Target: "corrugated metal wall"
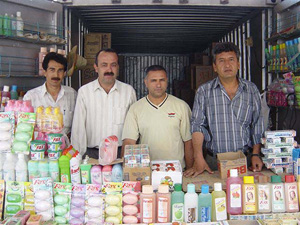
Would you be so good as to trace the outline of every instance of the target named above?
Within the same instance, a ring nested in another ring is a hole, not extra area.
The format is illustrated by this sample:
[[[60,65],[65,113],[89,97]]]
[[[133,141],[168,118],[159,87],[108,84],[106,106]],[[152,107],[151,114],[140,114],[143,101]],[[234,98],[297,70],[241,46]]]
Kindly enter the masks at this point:
[[[189,65],[189,55],[152,55],[146,54],[148,55],[140,54],[124,54],[124,81],[129,84],[133,86],[136,91],[137,99],[144,97],[147,93],[147,91],[144,82],[145,72],[146,68],[152,65],[161,65],[166,69],[168,77],[169,83],[167,92],[171,94],[173,93],[173,80],[184,80],[184,67]]]

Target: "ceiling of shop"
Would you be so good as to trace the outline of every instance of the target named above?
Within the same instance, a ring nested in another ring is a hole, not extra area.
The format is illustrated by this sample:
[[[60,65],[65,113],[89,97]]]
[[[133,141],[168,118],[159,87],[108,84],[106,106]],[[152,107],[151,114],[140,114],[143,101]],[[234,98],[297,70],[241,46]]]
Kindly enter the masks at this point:
[[[101,6],[98,5],[94,6],[90,6],[70,7],[82,17],[90,32],[95,32],[112,33],[112,46],[120,52],[127,53],[188,53],[201,51],[207,47],[212,41],[216,41],[230,30],[260,13],[263,7],[245,7],[205,6],[171,5],[109,5]]]

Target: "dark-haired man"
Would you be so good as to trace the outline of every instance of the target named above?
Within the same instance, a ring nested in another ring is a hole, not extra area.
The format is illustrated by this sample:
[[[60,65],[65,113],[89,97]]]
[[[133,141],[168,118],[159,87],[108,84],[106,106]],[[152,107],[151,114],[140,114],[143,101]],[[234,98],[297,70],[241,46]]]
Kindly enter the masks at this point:
[[[180,160],[182,167],[190,168],[193,164],[193,152],[191,140],[190,125],[190,121],[191,111],[188,105],[183,101],[173,96],[166,93],[168,82],[167,74],[164,67],[157,65],[152,65],[146,71],[146,76],[144,80],[146,86],[148,90],[148,95],[132,105],[129,110],[126,117],[122,136],[123,142],[123,151],[125,146],[135,144],[139,138],[141,144],[148,144],[150,149],[150,156],[151,160]]]
[[[119,71],[118,56],[116,52],[112,49],[106,49],[98,52],[96,56],[94,66],[95,70],[98,74],[98,79],[83,86],[79,89],[74,115],[71,140],[73,146],[83,155],[85,154],[93,158],[98,158],[98,150],[100,142],[105,138],[111,135],[116,135],[119,140],[119,146],[121,146],[121,135],[126,114],[131,104],[136,101],[136,93],[132,86],[119,81],[116,79]]]
[[[260,158],[261,139],[264,130],[261,109],[261,102],[259,92],[256,86],[251,82],[241,78],[237,75],[240,65],[239,60],[240,52],[236,45],[232,43],[218,43],[213,50],[213,65],[214,71],[218,73],[218,77],[200,86],[197,91],[192,114],[191,125],[192,139],[194,151],[194,167],[184,173],[188,176],[196,176],[206,170],[211,173],[212,171],[217,169],[217,164],[216,153],[233,152],[240,150],[248,154],[251,159],[252,167],[254,171],[261,171],[263,164]],[[206,158],[202,150],[206,150]],[[204,139],[206,144],[204,146]]]
[[[63,55],[53,52],[49,52],[45,57],[43,61],[42,65],[44,72],[44,76],[46,77],[46,81],[43,85],[38,87],[31,90],[26,93],[23,100],[31,100],[32,104],[35,109],[40,106],[49,107],[47,106],[56,107],[60,107],[60,109],[63,114],[63,119],[64,127],[63,132],[68,135],[70,134],[71,128],[77,93],[73,88],[66,86],[61,84],[66,74],[67,66],[67,59]]]

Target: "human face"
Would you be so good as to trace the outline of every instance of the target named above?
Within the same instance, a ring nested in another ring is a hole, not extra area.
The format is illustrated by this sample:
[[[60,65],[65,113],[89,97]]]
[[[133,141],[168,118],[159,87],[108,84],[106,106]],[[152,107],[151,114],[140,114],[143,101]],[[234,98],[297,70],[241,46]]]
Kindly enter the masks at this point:
[[[94,64],[95,71],[98,73],[98,78],[100,85],[105,85],[105,86],[109,85],[109,86],[114,84],[119,72],[118,57],[115,53],[109,52],[101,52],[98,56],[98,65]]]
[[[214,63],[213,64],[214,71],[217,72],[220,79],[223,80],[231,79],[236,77],[240,64],[237,57],[235,52],[231,51],[229,52],[223,52],[221,53],[216,55],[216,59]]]
[[[61,85],[61,83],[65,75],[64,67],[65,66],[53,60],[50,60],[48,64],[47,70],[45,71],[44,75],[46,78],[46,83],[47,87],[51,86],[52,87],[60,87]]]
[[[145,84],[148,90],[150,96],[154,98],[160,98],[164,97],[166,92],[168,81],[166,73],[162,70],[158,70],[160,71],[150,71],[145,79]]]

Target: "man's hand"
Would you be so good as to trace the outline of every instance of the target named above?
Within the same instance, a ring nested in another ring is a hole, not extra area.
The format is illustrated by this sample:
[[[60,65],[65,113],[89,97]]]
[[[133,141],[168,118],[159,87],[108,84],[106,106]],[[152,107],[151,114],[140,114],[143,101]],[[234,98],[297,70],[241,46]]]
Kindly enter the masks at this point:
[[[260,157],[258,156],[252,156],[251,160],[252,164],[252,169],[254,172],[258,172],[262,170],[263,164],[263,163]]]
[[[205,170],[212,174],[213,172],[208,165],[203,157],[199,157],[195,159],[193,167],[189,169],[184,172],[184,176],[189,177],[193,177],[193,178],[204,172]]]

